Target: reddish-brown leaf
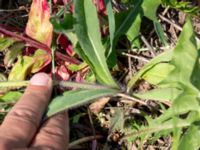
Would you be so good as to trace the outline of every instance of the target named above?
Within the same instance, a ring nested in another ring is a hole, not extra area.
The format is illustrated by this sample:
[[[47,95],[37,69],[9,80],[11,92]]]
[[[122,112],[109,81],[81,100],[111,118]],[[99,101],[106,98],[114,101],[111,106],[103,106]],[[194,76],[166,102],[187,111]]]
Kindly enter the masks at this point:
[[[49,6],[46,0],[33,0],[32,3],[29,15],[29,19],[26,28],[26,34],[32,38],[44,44],[45,44],[50,47],[52,40],[53,27],[51,23],[50,22],[50,11]]]

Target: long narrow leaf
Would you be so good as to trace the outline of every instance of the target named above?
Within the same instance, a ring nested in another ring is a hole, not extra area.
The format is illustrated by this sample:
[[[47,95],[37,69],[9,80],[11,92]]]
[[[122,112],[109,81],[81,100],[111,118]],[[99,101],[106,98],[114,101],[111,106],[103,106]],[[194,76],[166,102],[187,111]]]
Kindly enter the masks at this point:
[[[105,50],[102,44],[101,39],[99,25],[96,8],[95,7],[91,0],[75,0],[74,2],[75,6],[75,10],[74,14],[75,20],[76,21],[74,26],[76,34],[78,38],[80,45],[83,50],[78,53],[83,53],[87,58],[89,64],[96,76],[98,81],[103,84],[110,85],[114,87],[118,87],[117,86],[110,73],[108,69],[108,67],[106,63],[106,59],[104,54]]]
[[[154,22],[154,27],[157,34],[160,40],[164,46],[169,46],[169,44],[168,44],[166,36],[164,34],[163,28],[162,27],[160,23],[161,22],[155,22],[154,20],[153,24]]]
[[[99,89],[89,90],[85,90],[81,89],[83,90],[69,91],[64,93],[63,96],[61,96],[54,98],[48,107],[48,111],[46,115],[46,117],[50,117],[55,114],[64,110],[79,106],[87,103],[94,99],[104,96],[106,96],[113,95],[117,93],[117,90],[109,89]]]
[[[110,37],[110,47],[106,55],[107,55],[107,61],[109,65],[110,66],[114,66],[116,63],[116,56],[115,52],[113,48],[114,48],[114,44],[113,41],[114,43],[115,27],[115,19],[112,7],[112,3],[111,0],[105,0],[107,12],[108,14],[109,29]]]
[[[133,20],[134,22],[139,12],[140,14],[141,10],[142,12],[141,7],[143,0],[138,0],[135,5],[134,7],[126,17],[122,23],[116,31],[115,34],[115,43],[116,41],[119,37],[121,35],[125,33],[127,33],[127,32],[131,26],[133,22]]]

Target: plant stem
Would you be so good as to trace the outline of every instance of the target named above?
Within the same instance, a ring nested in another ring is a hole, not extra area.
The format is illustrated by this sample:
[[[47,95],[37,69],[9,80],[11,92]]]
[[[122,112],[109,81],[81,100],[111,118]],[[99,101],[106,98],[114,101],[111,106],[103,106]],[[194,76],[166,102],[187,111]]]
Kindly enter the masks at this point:
[[[75,141],[74,141],[69,144],[69,148],[71,148],[80,144],[93,140],[95,140],[103,138],[103,136],[101,135],[95,135],[97,136],[92,136],[84,137]]]
[[[87,89],[111,89],[116,90],[112,87],[101,85],[96,84],[84,83],[73,82],[67,81],[58,81],[54,80],[54,84],[53,84],[54,86],[58,85],[62,87],[70,87],[74,88]],[[16,88],[20,87],[24,87],[28,85],[29,83],[29,81],[3,81],[5,82],[0,82],[0,88],[16,87]]]
[[[55,46],[52,46],[51,52],[52,56],[52,76],[53,80],[57,79],[55,77],[55,48],[56,50]]]
[[[111,88],[115,89],[112,87],[101,85],[96,84],[84,83],[72,82],[66,81],[62,81],[58,82],[58,85],[65,87],[82,88],[80,89],[113,89]]]
[[[14,87],[17,87],[15,88],[20,87],[24,87],[28,85],[29,81],[3,81],[5,82],[0,82],[0,88]]]

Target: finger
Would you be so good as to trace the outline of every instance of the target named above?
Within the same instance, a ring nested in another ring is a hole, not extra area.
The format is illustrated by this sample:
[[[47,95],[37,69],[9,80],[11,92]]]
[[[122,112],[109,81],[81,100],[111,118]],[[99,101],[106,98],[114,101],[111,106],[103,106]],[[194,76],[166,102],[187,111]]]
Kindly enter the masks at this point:
[[[51,95],[52,85],[52,81],[48,76],[48,75],[44,73],[40,73],[33,76],[33,77],[30,81],[30,83],[27,88],[24,94],[10,112],[9,112],[0,128],[0,149],[3,149],[5,146],[8,150],[9,149],[27,146],[33,137],[40,123],[43,114],[49,102],[50,97]]]
[[[42,149],[61,150],[66,150],[68,146],[69,132],[69,123],[68,114],[65,112],[64,112],[54,116],[45,122],[42,126],[40,130],[36,136],[31,146],[31,149]]]

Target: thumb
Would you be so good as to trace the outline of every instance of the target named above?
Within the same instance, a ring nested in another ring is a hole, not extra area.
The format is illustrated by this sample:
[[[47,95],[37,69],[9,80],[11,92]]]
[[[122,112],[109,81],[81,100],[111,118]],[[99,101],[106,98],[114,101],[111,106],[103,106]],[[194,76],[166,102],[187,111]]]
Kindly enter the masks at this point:
[[[48,77],[48,75],[44,73],[39,73],[35,75],[34,75],[30,81],[30,83],[27,88],[24,94],[21,98],[16,104],[10,112],[9,112],[0,128],[0,147],[1,149],[1,144],[9,146],[11,146],[11,148],[18,148],[27,146],[30,142],[36,132],[38,127],[39,127],[43,114],[49,102],[51,95],[52,85],[52,81],[50,77]]]

